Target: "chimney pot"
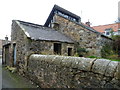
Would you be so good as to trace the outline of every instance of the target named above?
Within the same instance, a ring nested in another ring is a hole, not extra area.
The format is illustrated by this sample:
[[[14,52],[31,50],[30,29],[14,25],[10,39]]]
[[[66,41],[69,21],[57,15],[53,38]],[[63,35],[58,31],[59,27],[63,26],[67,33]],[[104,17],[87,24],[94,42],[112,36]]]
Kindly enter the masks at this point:
[[[90,27],[90,23],[88,19],[88,23],[87,21],[85,24]]]
[[[8,41],[8,36],[6,34],[5,40]]]

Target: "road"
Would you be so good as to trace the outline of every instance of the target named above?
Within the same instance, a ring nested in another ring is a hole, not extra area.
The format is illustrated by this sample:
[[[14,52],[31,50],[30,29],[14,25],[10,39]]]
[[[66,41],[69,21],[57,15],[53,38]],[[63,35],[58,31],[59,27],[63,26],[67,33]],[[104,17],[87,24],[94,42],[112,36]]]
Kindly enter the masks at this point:
[[[0,85],[1,83],[0,89],[2,86],[3,90],[5,89],[3,88],[37,88],[37,85],[34,84],[29,80],[21,76],[16,73],[12,73],[6,69],[5,68],[4,66],[3,68],[1,62],[0,65],[0,72],[1,70],[0,75]]]

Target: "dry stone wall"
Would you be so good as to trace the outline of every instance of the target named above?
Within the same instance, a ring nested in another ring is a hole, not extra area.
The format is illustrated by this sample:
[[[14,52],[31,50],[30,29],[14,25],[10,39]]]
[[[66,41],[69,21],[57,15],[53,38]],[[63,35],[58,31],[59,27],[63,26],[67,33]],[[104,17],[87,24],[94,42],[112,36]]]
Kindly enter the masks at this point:
[[[32,54],[29,58],[28,66],[28,70],[26,74],[30,77],[31,81],[32,80],[38,84],[43,88],[87,88],[115,88],[120,89],[120,63],[116,61],[112,61],[104,59],[93,59],[81,57],[74,57],[64,56],[46,55]]]

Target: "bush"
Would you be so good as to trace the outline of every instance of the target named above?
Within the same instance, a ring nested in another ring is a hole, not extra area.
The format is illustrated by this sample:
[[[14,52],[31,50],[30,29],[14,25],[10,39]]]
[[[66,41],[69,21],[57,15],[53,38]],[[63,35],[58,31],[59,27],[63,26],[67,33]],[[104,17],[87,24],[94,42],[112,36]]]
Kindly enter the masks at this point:
[[[102,58],[106,58],[111,55],[115,54],[114,49],[113,51],[113,46],[108,43],[106,44],[105,44],[101,50],[101,54]]]
[[[120,56],[120,35],[116,35],[112,37],[114,41],[113,46],[114,50],[118,55],[119,58]]]
[[[87,52],[85,48],[77,48],[77,53],[79,57],[83,57],[84,55],[84,54],[88,53]]]
[[[104,45],[101,51],[101,55],[103,59],[104,58],[112,60],[116,60],[120,61],[120,35],[115,35],[117,36],[112,36],[113,42],[114,43],[109,44],[111,43],[107,43],[106,45]]]

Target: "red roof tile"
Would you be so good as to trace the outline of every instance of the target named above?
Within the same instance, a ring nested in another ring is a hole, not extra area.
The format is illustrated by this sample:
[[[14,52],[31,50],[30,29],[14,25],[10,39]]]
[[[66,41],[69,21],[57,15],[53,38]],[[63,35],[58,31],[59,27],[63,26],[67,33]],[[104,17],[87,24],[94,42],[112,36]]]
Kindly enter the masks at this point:
[[[107,29],[112,28],[114,32],[118,31],[118,30],[120,27],[120,23],[113,23],[115,24],[102,25],[97,26],[93,26],[92,28],[99,32],[104,33],[105,29]]]

